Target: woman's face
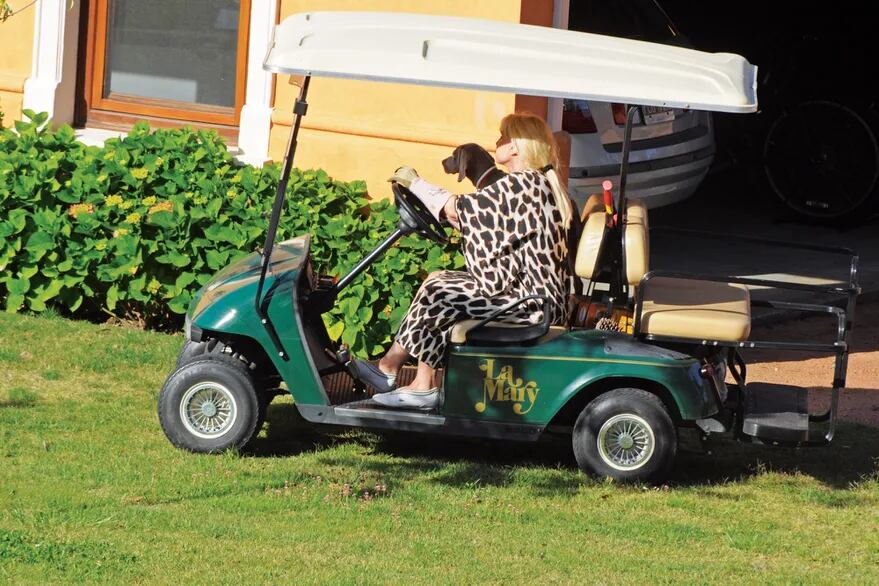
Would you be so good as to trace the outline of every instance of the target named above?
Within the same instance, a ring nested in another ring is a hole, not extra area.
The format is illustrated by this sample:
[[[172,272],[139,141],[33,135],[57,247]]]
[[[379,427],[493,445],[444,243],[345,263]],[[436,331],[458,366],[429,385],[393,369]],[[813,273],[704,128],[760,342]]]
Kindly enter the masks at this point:
[[[514,158],[518,156],[518,152],[514,142],[507,136],[502,133],[496,142],[495,161],[499,164],[509,167]]]

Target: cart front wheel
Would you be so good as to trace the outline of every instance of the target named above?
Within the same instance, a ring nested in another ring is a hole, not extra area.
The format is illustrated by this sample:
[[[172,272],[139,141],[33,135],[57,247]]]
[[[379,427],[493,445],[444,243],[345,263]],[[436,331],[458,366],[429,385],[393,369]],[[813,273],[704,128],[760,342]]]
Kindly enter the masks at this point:
[[[212,453],[245,446],[257,432],[263,412],[255,385],[251,377],[242,369],[223,361],[204,359],[187,363],[176,370],[167,380],[160,394],[158,405],[158,414],[163,430],[170,441],[177,447],[195,452]]]
[[[661,482],[668,474],[673,464],[677,448],[676,431],[672,420],[660,399],[654,395],[641,389],[626,388],[613,390],[601,395],[587,405],[576,421],[573,433],[574,454],[579,466],[587,473],[623,481]]]

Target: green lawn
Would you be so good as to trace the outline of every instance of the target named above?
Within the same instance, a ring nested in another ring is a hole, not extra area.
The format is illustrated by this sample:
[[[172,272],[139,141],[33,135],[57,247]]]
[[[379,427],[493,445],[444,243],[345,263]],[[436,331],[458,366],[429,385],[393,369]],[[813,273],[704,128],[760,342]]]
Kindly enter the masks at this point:
[[[879,582],[879,429],[844,424],[831,448],[793,451],[719,443],[713,453],[682,455],[671,483],[664,488],[628,487],[589,480],[576,470],[567,446],[558,442],[535,446],[292,428],[290,400],[276,400],[252,452],[201,457],[173,449],[161,432],[155,410],[156,395],[183,339],[178,337],[51,318],[1,314],[0,319],[0,583],[93,582],[138,583],[504,583],[530,581],[542,583],[739,582]]]

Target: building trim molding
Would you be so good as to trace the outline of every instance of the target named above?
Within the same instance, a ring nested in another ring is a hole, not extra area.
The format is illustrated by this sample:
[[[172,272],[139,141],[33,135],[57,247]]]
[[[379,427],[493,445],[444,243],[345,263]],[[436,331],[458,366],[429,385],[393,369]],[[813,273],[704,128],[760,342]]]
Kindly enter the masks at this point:
[[[549,98],[547,108],[547,122],[553,131],[560,131],[562,127],[563,99],[559,98]],[[552,26],[555,28],[568,29],[570,6],[570,0],[554,0],[553,13],[553,21]]]
[[[263,69],[262,64],[269,49],[278,13],[278,0],[252,0],[251,8],[246,77],[245,103],[240,115],[238,147],[241,152],[237,158],[243,162],[259,166],[269,160],[269,143],[271,126],[274,76]]]
[[[47,112],[55,124],[69,123],[73,121],[78,33],[78,21],[81,2],[74,3],[69,9],[67,0],[37,0],[35,17],[32,74],[24,83],[22,108],[41,112]]]

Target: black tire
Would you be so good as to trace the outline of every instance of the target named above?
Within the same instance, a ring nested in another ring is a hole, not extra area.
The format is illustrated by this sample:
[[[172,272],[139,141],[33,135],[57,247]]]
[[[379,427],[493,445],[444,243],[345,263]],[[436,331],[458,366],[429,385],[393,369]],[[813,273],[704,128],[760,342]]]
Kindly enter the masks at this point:
[[[671,470],[677,450],[677,432],[671,417],[660,399],[652,393],[636,388],[621,388],[604,393],[586,405],[575,423],[572,440],[574,455],[579,466],[587,473],[620,481],[637,481],[657,483],[663,481]],[[619,432],[629,425],[635,437]],[[614,433],[618,433],[619,443],[613,444]],[[635,441],[625,450],[625,445],[630,440]],[[614,444],[619,451],[613,454]],[[635,458],[631,463],[626,463],[629,458]]]
[[[187,340],[182,347],[177,359],[176,368],[190,362],[208,357],[222,357],[234,359],[239,362],[249,370],[253,370],[255,365],[240,353],[236,352],[228,344],[216,339],[211,339],[203,342],[195,342],[191,340]]]
[[[876,136],[879,125],[875,113],[865,108],[826,99],[816,99],[802,102],[779,112],[768,131],[764,142],[763,161],[765,175],[773,191],[787,206],[803,219],[828,223],[838,223],[871,211],[876,205],[877,186],[879,186],[879,141]]]
[[[253,377],[260,392],[264,389],[277,388],[283,381],[274,366],[267,357],[251,349],[246,354],[242,353],[238,347],[214,338],[199,342],[187,340],[179,352],[175,368],[196,360],[207,358],[216,358],[241,367]]]
[[[232,448],[243,448],[256,435],[264,413],[257,388],[252,378],[244,368],[216,356],[186,363],[169,376],[160,394],[158,402],[158,415],[164,433],[175,447],[198,453],[217,453]],[[203,411],[197,409],[200,400],[205,406]],[[223,413],[228,410],[228,414],[224,418]]]
[[[178,355],[175,369],[178,368],[187,363],[204,356],[206,348],[206,343],[202,342],[195,342],[191,340],[186,340]]]

